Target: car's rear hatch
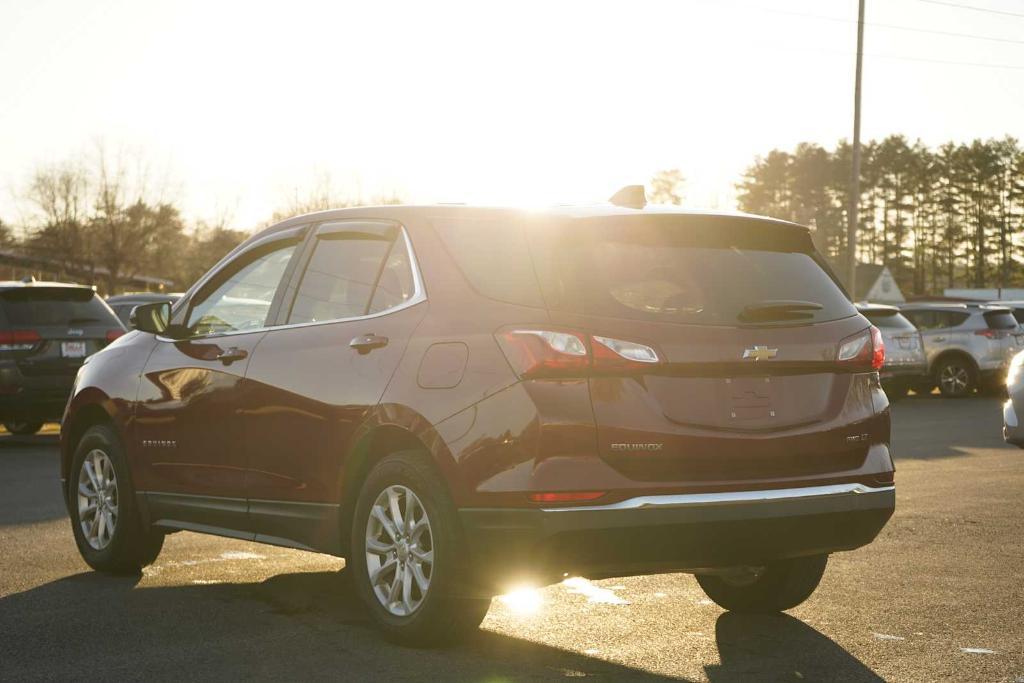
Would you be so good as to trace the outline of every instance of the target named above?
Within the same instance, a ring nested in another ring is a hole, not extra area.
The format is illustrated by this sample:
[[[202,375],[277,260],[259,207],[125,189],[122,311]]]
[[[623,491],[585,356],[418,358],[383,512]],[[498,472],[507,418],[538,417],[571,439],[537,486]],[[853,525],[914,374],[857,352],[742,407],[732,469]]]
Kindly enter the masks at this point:
[[[73,376],[86,357],[106,346],[109,342],[124,332],[124,328],[110,309],[88,287],[30,285],[0,291],[0,317],[3,355],[14,358],[21,374],[27,377],[49,377]]]
[[[723,488],[837,476],[861,467],[871,443],[887,439],[887,420],[875,420],[871,372],[836,360],[842,341],[868,333],[869,323],[858,314],[813,248],[808,232],[799,226],[742,217],[648,215],[575,220],[531,232],[531,250],[553,325],[647,345],[656,351],[660,361],[628,373],[597,373],[590,381],[600,456],[632,480]]]

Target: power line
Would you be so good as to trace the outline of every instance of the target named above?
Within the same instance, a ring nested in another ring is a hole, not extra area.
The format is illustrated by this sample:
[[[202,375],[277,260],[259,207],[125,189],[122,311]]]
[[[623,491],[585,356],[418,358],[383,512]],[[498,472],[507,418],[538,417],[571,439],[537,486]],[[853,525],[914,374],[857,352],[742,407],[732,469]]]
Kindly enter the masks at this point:
[[[940,0],[917,0],[920,2],[931,4],[946,6],[987,13],[1024,18],[1024,13],[1018,13],[975,6]]]
[[[865,22],[866,26],[928,34],[990,41],[1015,44],[1024,44],[1024,40],[989,36],[931,29],[926,29],[914,27],[874,22]],[[849,24],[856,24],[858,21],[843,18],[771,8],[758,7],[759,10],[774,13]],[[932,0],[920,0],[932,2]]]

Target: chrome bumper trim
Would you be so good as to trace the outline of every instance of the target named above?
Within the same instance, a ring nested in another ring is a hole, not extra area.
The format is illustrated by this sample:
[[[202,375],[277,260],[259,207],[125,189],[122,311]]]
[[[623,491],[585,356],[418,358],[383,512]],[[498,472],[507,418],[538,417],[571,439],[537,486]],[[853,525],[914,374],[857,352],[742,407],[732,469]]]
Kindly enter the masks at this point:
[[[813,499],[825,497],[894,492],[896,486],[871,487],[861,484],[853,483],[821,486],[768,490],[643,496],[605,505],[552,508],[544,508],[545,512],[597,511],[608,510],[629,510],[650,508],[663,509],[681,507],[728,505],[739,503],[752,504],[785,500]]]

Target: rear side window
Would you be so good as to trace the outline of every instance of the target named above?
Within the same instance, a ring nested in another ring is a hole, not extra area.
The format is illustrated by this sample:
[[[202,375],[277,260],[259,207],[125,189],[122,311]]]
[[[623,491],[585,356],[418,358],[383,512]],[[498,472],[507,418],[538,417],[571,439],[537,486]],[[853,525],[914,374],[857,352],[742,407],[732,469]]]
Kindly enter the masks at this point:
[[[991,311],[984,314],[984,318],[987,324],[989,329],[1015,329],[1019,326],[1016,318],[1008,311]]]
[[[500,301],[532,307],[543,307],[544,303],[537,282],[523,225],[515,220],[446,218],[435,222],[435,227],[445,246],[472,288],[483,296]]]
[[[905,317],[899,313],[894,311],[885,311],[870,310],[862,312],[870,322],[880,329],[909,330],[915,329],[914,325]]]
[[[95,294],[92,290],[83,288],[43,287],[23,287],[0,293],[0,304],[3,308],[9,325],[13,327],[51,326],[62,326],[72,324],[107,323],[118,324],[112,313]]]
[[[793,309],[778,309],[768,316],[758,315],[759,321],[768,324],[827,321],[852,316],[857,312],[814,251],[808,234],[739,220],[667,217],[634,219],[619,217],[612,219],[588,219],[531,233],[534,255],[547,304],[554,309],[588,315],[676,323],[716,325],[734,325],[751,320],[751,311],[765,311],[765,307],[785,301],[803,303]]]
[[[396,307],[411,299],[415,293],[415,283],[406,241],[397,227],[338,223],[324,225],[319,229],[313,252],[305,269],[287,322],[295,324],[345,319],[383,312]]]
[[[956,327],[962,324],[970,318],[970,314],[966,312],[941,312],[937,314],[937,318],[943,327]]]

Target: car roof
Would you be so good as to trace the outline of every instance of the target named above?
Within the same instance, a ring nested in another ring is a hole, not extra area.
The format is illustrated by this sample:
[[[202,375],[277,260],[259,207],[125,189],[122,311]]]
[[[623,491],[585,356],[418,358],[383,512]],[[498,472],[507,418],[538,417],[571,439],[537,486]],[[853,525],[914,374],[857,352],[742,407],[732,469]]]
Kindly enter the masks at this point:
[[[1004,305],[995,305],[983,302],[921,302],[919,303],[907,303],[900,306],[900,310],[928,310],[951,311],[969,312],[973,310],[979,310],[987,312],[996,311],[1001,311],[1010,312],[1010,308]]]
[[[277,232],[312,222],[358,218],[390,216],[400,221],[403,216],[420,215],[434,217],[446,216],[466,218],[475,217],[546,216],[552,218],[576,219],[636,216],[674,216],[719,219],[739,219],[757,222],[764,226],[806,232],[810,231],[807,227],[796,223],[747,213],[689,209],[668,205],[648,205],[641,209],[636,209],[609,204],[575,205],[557,205],[538,209],[503,206],[479,206],[460,204],[437,204],[433,205],[387,205],[333,209],[295,216],[273,225],[254,235],[250,240],[258,239]]]
[[[105,300],[109,303],[121,303],[135,301],[150,301],[154,302],[174,300],[180,298],[181,294],[173,293],[168,294],[162,293],[156,293],[141,292],[137,293],[129,293],[110,296]]]
[[[66,283],[51,281],[38,281],[33,279],[28,281],[0,281],[0,291],[6,291],[15,289],[36,288],[56,288],[79,289],[86,289],[91,291],[95,291],[94,287],[73,283]]]

